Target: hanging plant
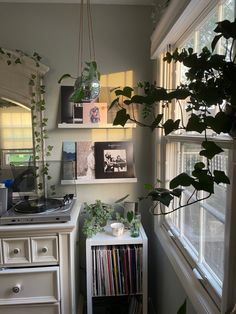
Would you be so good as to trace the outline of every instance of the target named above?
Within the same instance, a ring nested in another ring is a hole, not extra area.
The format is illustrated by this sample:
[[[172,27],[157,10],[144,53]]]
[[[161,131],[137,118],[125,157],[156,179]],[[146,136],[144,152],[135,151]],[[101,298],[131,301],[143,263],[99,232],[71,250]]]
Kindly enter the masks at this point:
[[[235,58],[233,55],[233,48],[236,38],[236,19],[233,23],[226,20],[217,23],[217,27],[214,30],[217,34],[212,42],[212,52],[207,48],[203,48],[200,54],[194,53],[192,48],[184,49],[180,51],[177,49],[172,53],[167,53],[164,59],[167,63],[176,62],[182,63],[188,70],[186,73],[187,83],[182,84],[172,91],[148,82],[138,84],[143,90],[143,95],[133,95],[133,90],[130,86],[115,91],[117,97],[110,106],[110,110],[114,105],[118,105],[119,109],[114,120],[113,124],[124,126],[129,120],[140,126],[150,128],[152,131],[158,128],[163,130],[165,136],[178,130],[193,131],[204,135],[204,139],[202,143],[202,148],[198,155],[205,157],[206,162],[197,162],[192,170],[191,175],[186,173],[181,173],[171,180],[168,188],[162,188],[158,179],[156,187],[149,184],[145,186],[149,193],[143,198],[151,198],[156,205],[173,206],[170,211],[166,211],[160,206],[161,214],[167,214],[181,208],[209,198],[214,192],[214,184],[230,184],[229,178],[224,171],[215,170],[211,172],[211,167],[212,159],[217,155],[223,152],[222,148],[208,137],[208,130],[213,130],[216,134],[227,133],[235,138],[236,132],[236,69]],[[181,100],[187,99],[187,107],[185,108],[179,103],[182,114],[182,118],[177,120],[169,119],[165,120],[163,113],[156,114],[155,109],[157,105],[161,105],[163,109],[167,109]],[[135,117],[130,118],[126,108],[134,103],[140,106],[145,121],[147,117],[149,122],[138,121]],[[228,43],[231,39],[231,45],[229,50],[226,49],[225,55],[213,54],[216,45],[220,38],[225,38]],[[182,203],[182,192],[185,187],[191,187],[193,191],[187,202]],[[213,104],[219,111],[214,115],[210,115],[209,110]],[[185,110],[189,116],[186,124],[183,120],[183,110]],[[199,198],[199,191],[204,191],[206,196]],[[122,101],[122,96],[126,96],[126,100]],[[155,205],[152,210],[154,214]],[[172,204],[178,204],[176,207]],[[173,202],[177,199],[176,203]]]
[[[66,78],[70,78],[75,79],[74,91],[70,97],[69,100],[74,103],[89,102],[96,100],[98,98],[100,91],[100,73],[97,68],[97,65],[95,55],[95,49],[93,27],[90,0],[86,0],[86,7],[85,16],[87,19],[87,28],[88,34],[84,34],[84,0],[81,0],[80,5],[80,17],[79,38],[78,61],[78,77],[73,77],[69,74],[62,75],[58,82],[59,83]],[[90,61],[84,62],[83,56],[84,44],[84,38],[87,38],[88,42]]]
[[[75,79],[74,90],[74,91],[70,97],[69,100],[75,103],[88,102],[94,100],[99,96],[100,90],[100,73],[97,69],[97,64],[94,60],[90,62],[85,62],[86,66],[83,69],[81,74],[82,75],[77,78],[73,77],[69,74],[64,74],[58,81],[59,85],[65,78],[70,78]]]

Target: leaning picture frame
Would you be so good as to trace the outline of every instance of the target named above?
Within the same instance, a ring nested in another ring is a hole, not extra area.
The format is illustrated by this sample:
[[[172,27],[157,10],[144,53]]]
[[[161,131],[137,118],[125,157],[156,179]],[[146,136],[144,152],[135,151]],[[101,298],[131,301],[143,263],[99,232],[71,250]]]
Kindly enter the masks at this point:
[[[110,178],[131,178],[135,177],[134,164],[133,143],[128,141],[116,141],[112,142],[94,142],[95,150],[95,179]]]

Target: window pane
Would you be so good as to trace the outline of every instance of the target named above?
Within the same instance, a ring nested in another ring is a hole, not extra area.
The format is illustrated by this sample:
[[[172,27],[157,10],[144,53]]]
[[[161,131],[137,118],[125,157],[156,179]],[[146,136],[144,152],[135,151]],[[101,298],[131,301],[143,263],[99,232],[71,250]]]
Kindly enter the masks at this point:
[[[199,27],[198,32],[199,39],[197,45],[196,50],[199,52],[201,52],[202,48],[205,47],[211,48],[211,43],[215,35],[216,34],[212,31],[215,29],[217,20],[217,13],[216,9],[215,9],[210,16],[207,17],[207,18],[201,26]]]
[[[226,204],[227,194],[227,184],[221,184],[219,185],[215,184],[215,193],[210,198],[183,208],[169,215],[166,218],[172,230],[182,243],[194,260],[200,265],[204,265],[211,277],[211,282],[217,282],[217,286],[222,285],[223,274],[224,234],[224,224]],[[168,181],[175,176],[183,172],[185,172],[191,176],[195,163],[200,161],[207,165],[206,158],[198,154],[203,149],[199,143],[183,142],[169,142],[167,146],[166,156],[168,168],[166,172]],[[223,153],[213,158],[210,162],[210,170],[213,174],[215,169],[228,173],[228,160],[229,150],[225,149]],[[193,187],[184,187],[184,194],[181,201],[182,205],[186,203],[193,191]],[[199,198],[207,196],[206,192],[199,190]],[[191,202],[195,200],[192,197]]]
[[[224,4],[223,5],[223,19],[227,19],[231,21],[235,20],[234,19],[234,12],[235,0],[226,0]]]
[[[226,184],[222,184],[216,185],[215,183],[214,190],[215,188],[215,193],[210,198],[205,201],[206,204],[209,205],[220,213],[224,216],[225,214],[227,195],[227,186]],[[224,152],[219,155],[214,157],[212,161],[212,164],[211,171],[217,170],[224,171],[227,175],[228,173],[228,157],[229,151],[225,148]]]
[[[204,241],[204,245],[203,256],[205,261],[220,280],[222,283],[223,279],[223,271],[224,249],[224,224],[218,220],[212,215],[205,210],[204,216],[205,216],[204,230],[205,234]]]
[[[182,210],[183,218],[183,234],[192,245],[195,250],[196,250],[195,254],[199,255],[200,245],[200,208],[199,204],[195,204],[190,206],[183,208]]]

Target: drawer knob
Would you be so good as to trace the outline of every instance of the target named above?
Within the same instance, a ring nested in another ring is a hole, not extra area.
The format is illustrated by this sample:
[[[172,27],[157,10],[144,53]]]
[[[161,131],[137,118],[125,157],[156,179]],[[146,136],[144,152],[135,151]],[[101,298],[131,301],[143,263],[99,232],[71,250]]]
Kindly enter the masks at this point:
[[[17,284],[19,285],[16,285],[12,288],[12,292],[15,293],[19,293],[21,290],[21,285]]]
[[[20,249],[19,248],[15,248],[13,251],[14,254],[19,254],[20,253]]]
[[[42,250],[43,253],[47,253],[48,252],[48,248],[47,247],[43,247]]]

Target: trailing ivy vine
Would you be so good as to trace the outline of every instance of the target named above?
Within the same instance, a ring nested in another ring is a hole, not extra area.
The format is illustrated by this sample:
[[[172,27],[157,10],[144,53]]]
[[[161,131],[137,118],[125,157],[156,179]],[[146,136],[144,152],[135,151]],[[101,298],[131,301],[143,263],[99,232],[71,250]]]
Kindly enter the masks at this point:
[[[44,140],[48,138],[48,133],[46,128],[48,119],[44,117],[45,105],[44,95],[45,93],[45,87],[42,82],[44,77],[36,70],[35,72],[30,75],[28,84],[29,84],[31,99],[31,112],[32,120],[34,151],[33,158],[37,166],[36,169],[36,174],[38,185],[38,194],[45,193],[45,175],[49,181],[51,177],[49,174],[49,164],[45,161],[45,157],[49,157],[54,146],[48,145],[45,148],[45,142]],[[5,59],[8,66],[24,64],[24,57],[31,58],[35,64],[35,68],[39,68],[41,59],[40,55],[35,51],[32,56],[30,56],[20,50],[16,50],[14,54],[5,49],[0,47],[0,56]],[[52,185],[51,190],[55,189]],[[38,162],[42,163],[41,166]]]

